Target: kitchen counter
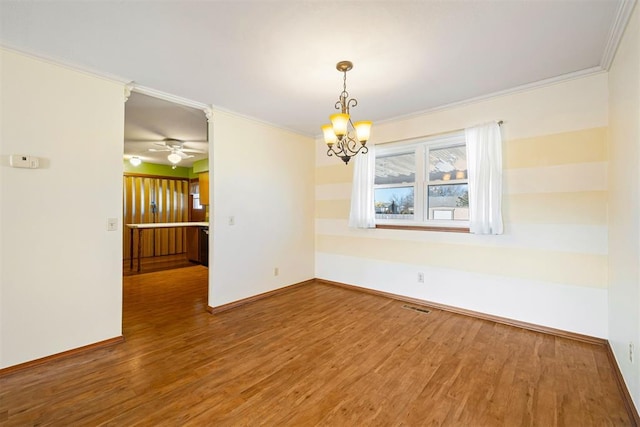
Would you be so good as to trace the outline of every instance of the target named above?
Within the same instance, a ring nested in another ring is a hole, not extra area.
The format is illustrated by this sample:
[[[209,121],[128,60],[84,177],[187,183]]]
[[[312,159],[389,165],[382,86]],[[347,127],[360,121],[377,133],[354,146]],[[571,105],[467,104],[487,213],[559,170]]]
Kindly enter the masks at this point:
[[[125,225],[130,228],[131,235],[130,242],[130,269],[133,269],[134,239],[134,230],[138,230],[137,264],[137,271],[139,272],[141,268],[141,262],[140,262],[142,250],[142,242],[141,235],[143,230],[150,229],[168,228],[187,227],[199,227],[208,230],[209,226],[209,222],[174,222],[170,223],[152,223],[130,224]]]

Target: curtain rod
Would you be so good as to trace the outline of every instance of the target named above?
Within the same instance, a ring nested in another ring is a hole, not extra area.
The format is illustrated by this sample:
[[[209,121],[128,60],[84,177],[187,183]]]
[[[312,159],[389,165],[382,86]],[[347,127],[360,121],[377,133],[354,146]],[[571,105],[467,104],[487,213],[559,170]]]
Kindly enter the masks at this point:
[[[397,140],[384,142],[375,144],[376,145],[382,145],[407,141],[440,136],[448,134],[460,132],[465,131],[465,128],[461,128],[459,129],[451,130],[425,135],[414,137]],[[503,123],[502,120],[496,122],[500,127]]]

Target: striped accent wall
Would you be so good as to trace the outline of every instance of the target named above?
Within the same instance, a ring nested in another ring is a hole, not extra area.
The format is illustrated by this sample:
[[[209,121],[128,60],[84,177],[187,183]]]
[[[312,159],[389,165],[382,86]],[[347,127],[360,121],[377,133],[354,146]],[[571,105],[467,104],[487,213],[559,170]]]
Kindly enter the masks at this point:
[[[316,171],[316,277],[379,290],[598,337],[607,337],[607,127],[600,125],[538,135],[519,137],[509,130],[509,119],[503,116],[495,116],[506,121],[503,127],[503,214],[506,232],[498,237],[456,233],[377,229],[367,230],[350,229],[347,225],[350,204],[352,167],[318,157]],[[417,283],[418,273],[424,273],[425,283]]]

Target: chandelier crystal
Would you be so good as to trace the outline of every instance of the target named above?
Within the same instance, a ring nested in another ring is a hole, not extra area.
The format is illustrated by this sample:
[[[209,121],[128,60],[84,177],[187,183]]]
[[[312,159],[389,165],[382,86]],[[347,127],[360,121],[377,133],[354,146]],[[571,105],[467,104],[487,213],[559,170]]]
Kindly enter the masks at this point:
[[[360,153],[365,154],[369,151],[365,144],[369,140],[372,121],[360,121],[353,123],[350,116],[350,108],[356,106],[358,102],[355,98],[350,98],[346,88],[346,73],[353,68],[353,64],[349,61],[342,61],[337,63],[336,69],[344,74],[343,79],[343,89],[335,105],[335,109],[342,111],[330,116],[331,124],[326,124],[321,127],[323,132],[325,142],[328,147],[327,155],[331,156],[335,155],[343,160],[346,166],[352,157]]]

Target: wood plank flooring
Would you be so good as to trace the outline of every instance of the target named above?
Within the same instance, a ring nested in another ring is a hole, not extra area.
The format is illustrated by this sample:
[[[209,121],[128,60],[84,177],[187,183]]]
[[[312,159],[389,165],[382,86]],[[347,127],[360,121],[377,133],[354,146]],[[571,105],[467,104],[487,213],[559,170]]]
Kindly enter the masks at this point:
[[[127,276],[180,268],[198,265],[198,263],[192,262],[187,259],[186,253],[179,254],[149,257],[145,257],[141,258],[141,271],[137,272],[137,259],[134,259],[134,263],[133,268],[130,268],[130,259],[123,259],[123,275]]]
[[[603,347],[556,337],[437,310],[427,314],[404,308],[402,302],[319,283],[304,286],[215,315],[206,312],[206,268],[197,266],[125,277],[124,298],[124,343],[35,367],[0,378],[0,424],[11,426],[133,426],[137,425],[202,426],[314,426],[420,426],[632,426]]]

